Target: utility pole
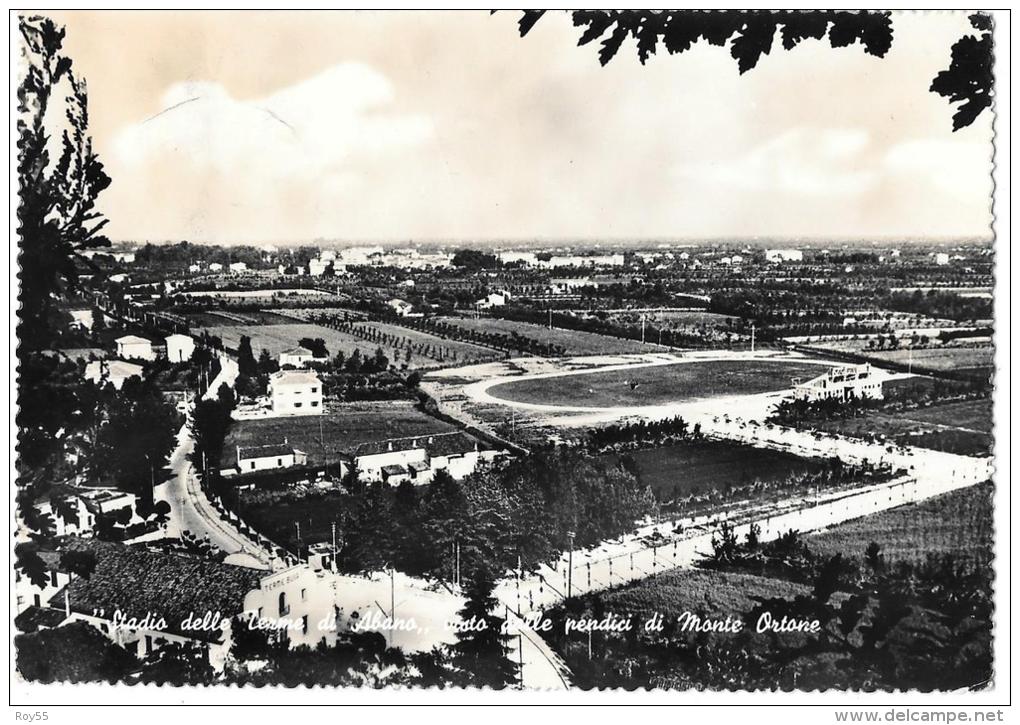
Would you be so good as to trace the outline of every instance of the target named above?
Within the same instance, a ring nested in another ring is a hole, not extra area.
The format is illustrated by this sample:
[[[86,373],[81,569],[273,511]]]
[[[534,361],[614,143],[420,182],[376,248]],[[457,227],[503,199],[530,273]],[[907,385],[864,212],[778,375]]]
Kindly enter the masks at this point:
[[[645,329],[646,319],[645,314],[642,314],[641,319],[641,343],[644,344],[645,342]]]
[[[751,353],[753,354],[755,350],[755,324],[752,320],[751,327]]]
[[[391,598],[390,621],[390,625],[389,636],[390,644],[392,647],[395,628],[394,624],[395,622],[395,570],[391,565]]]
[[[336,527],[336,523],[334,520],[331,525],[332,541],[332,568],[334,572],[337,570],[337,550]]]
[[[550,307],[548,310],[548,329],[552,331],[552,311]]]
[[[569,542],[568,562],[567,583],[567,598],[569,599],[572,595],[572,561],[575,532],[573,531],[568,531],[567,534]]]

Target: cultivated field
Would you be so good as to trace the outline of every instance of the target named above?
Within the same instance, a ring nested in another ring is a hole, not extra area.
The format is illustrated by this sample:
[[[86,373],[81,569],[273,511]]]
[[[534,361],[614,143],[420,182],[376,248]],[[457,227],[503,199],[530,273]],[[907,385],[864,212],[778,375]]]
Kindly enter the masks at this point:
[[[754,480],[779,481],[795,475],[817,471],[824,468],[824,463],[786,453],[720,441],[701,440],[683,442],[666,446],[630,452],[626,454],[633,462],[629,467],[643,484],[650,486],[658,499],[667,502],[692,494],[696,495],[715,490],[726,490],[729,486],[749,483]]]
[[[348,508],[349,496],[342,491],[296,490],[262,490],[239,491],[240,513],[243,519],[260,533],[293,552],[298,547],[296,523],[300,528],[302,546],[332,540],[332,524],[344,521],[344,513]]]
[[[210,335],[219,336],[227,347],[237,349],[241,336],[251,337],[253,352],[257,358],[264,348],[275,358],[283,351],[297,347],[302,338],[322,338],[331,357],[342,351],[347,358],[359,349],[362,355],[371,357],[380,346],[395,365],[405,362],[406,351],[402,350],[398,352],[390,346],[368,341],[349,334],[318,325],[306,323],[290,323],[285,324],[251,325],[228,325],[208,327],[197,332],[207,331]],[[439,364],[433,358],[412,353],[410,367],[430,367]]]
[[[441,338],[431,334],[387,323],[374,321],[357,323],[359,327],[366,327],[375,329],[384,334],[410,340],[412,343],[442,350],[446,362],[469,363],[488,361],[502,358],[503,354],[495,350],[465,342]]]
[[[340,453],[349,451],[362,443],[392,438],[452,432],[458,428],[418,411],[411,402],[404,401],[388,401],[380,403],[355,403],[337,406],[320,416],[300,416],[234,421],[227,436],[220,467],[227,468],[236,464],[236,446],[252,446],[287,442],[307,453],[309,465],[333,464],[340,460]]]
[[[234,325],[241,324],[260,325],[289,324],[293,323],[293,319],[272,311],[263,310],[226,311],[209,310],[197,313],[189,313],[185,315],[191,325],[198,327],[208,327],[222,325]]]
[[[880,544],[887,562],[903,561],[922,562],[929,553],[955,555],[972,562],[990,563],[993,553],[993,488],[991,484],[982,484],[939,496],[917,504],[912,504],[838,525],[824,532],[810,536],[806,540],[812,550],[825,555],[840,553],[860,557],[862,551],[871,541]]]
[[[889,362],[924,370],[955,372],[979,372],[990,371],[994,364],[994,347],[990,344],[977,344],[967,341],[952,342],[944,345],[934,344],[930,347],[923,348],[887,350],[869,349],[865,339],[832,341],[812,343],[811,347],[820,351],[849,352],[866,358],[878,364]]]
[[[493,397],[524,403],[598,408],[654,405],[720,396],[762,393],[789,389],[793,377],[809,378],[825,371],[825,366],[797,361],[748,360],[723,360],[636,367],[622,370],[505,382],[487,390]]]
[[[510,335],[515,332],[523,337],[527,337],[543,343],[562,347],[567,355],[626,353],[646,352],[668,349],[658,345],[593,333],[556,328],[550,329],[544,326],[531,323],[493,318],[481,318],[477,319],[453,317],[437,318],[443,322],[459,326],[466,329]]]
[[[875,412],[856,418],[811,423],[814,428],[855,437],[884,436],[902,445],[910,445],[964,455],[987,455],[992,445],[992,400],[985,399],[968,401],[944,403],[918,409],[895,412]]]
[[[991,345],[979,347],[953,347],[905,350],[867,351],[865,354],[874,360],[892,362],[904,365],[911,364],[918,368],[942,371],[951,371],[966,372],[989,369],[994,366],[994,349]]]

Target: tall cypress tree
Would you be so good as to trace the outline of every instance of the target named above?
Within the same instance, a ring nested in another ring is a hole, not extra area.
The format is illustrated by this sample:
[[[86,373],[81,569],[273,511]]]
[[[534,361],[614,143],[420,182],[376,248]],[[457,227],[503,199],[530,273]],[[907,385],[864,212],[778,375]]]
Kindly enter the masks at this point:
[[[502,606],[493,595],[495,579],[490,570],[482,565],[472,570],[467,578],[465,589],[467,600],[460,612],[461,619],[468,626],[458,634],[458,641],[453,647],[454,654],[452,662],[457,671],[456,680],[464,686],[487,687],[502,689],[517,682],[517,668],[510,658],[508,644],[511,637],[502,630],[505,620],[496,614]]]

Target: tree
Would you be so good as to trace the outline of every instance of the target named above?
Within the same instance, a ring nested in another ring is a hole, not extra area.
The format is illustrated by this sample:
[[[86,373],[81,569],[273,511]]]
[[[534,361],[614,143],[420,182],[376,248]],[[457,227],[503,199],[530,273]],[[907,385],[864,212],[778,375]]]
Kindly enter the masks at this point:
[[[953,45],[951,51],[951,62],[949,68],[937,74],[930,87],[931,91],[949,99],[950,103],[961,103],[953,117],[953,131],[970,126],[984,109],[990,107],[993,99],[993,53],[992,22],[989,16],[978,13],[970,16],[969,21],[976,30],[981,31],[980,36],[966,35]]]
[[[257,376],[259,371],[258,366],[253,353],[250,336],[242,335],[238,347],[238,366],[239,374],[245,377],[249,378]]]
[[[152,506],[152,489],[156,481],[156,473],[162,469],[175,445],[179,422],[176,410],[153,385],[146,383],[135,385],[129,379],[110,405],[107,420],[100,430],[97,448],[105,459],[106,470],[115,478],[116,484],[138,495],[142,500],[142,506]]]
[[[15,545],[15,569],[28,578],[33,585],[39,588],[45,587],[50,577],[49,569],[44,560],[40,557],[35,543],[23,542]]]
[[[18,173],[20,189],[19,228],[22,243],[19,257],[21,288],[18,333],[22,355],[44,348],[52,335],[58,295],[77,286],[77,253],[85,249],[109,246],[110,241],[99,233],[107,221],[94,209],[98,196],[109,184],[110,180],[93,150],[88,130],[87,92],[84,81],[73,75],[71,59],[61,53],[65,31],[46,17],[19,17],[19,29],[23,41],[22,52],[28,66],[18,90]],[[53,116],[46,115],[54,95],[64,88],[64,125],[50,126]],[[51,162],[48,146],[52,135],[60,135],[63,149],[55,163]]]
[[[157,522],[162,525],[169,520],[169,515],[171,512],[171,506],[166,500],[155,501],[154,508],[154,514],[155,512]]]
[[[727,10],[706,11],[692,10],[575,10],[570,12],[575,26],[584,28],[577,45],[584,45],[601,38],[598,60],[604,66],[612,59],[629,36],[636,41],[638,59],[643,64],[658,51],[660,41],[669,54],[684,53],[703,40],[712,45],[729,48],[741,74],[753,69],[763,56],[771,52],[778,32],[783,50],[790,50],[806,39],[820,40],[827,37],[832,48],[841,48],[860,43],[866,53],[882,58],[890,50],[894,35],[890,13],[883,11],[749,11]],[[980,38],[967,35],[953,46],[951,68],[938,74],[930,87],[931,91],[949,98],[951,103],[963,102],[953,119],[954,131],[971,124],[984,109],[990,106],[993,81],[991,19],[982,13],[970,17],[973,28],[983,32]],[[523,12],[518,24],[521,37],[526,36],[547,11],[529,10]]]
[[[459,613],[461,621],[466,626],[458,635],[458,640],[453,646],[452,663],[459,673],[457,677],[463,686],[488,687],[502,689],[517,682],[516,666],[510,661],[508,644],[510,637],[503,630],[505,620],[492,613],[501,606],[493,594],[495,578],[487,567],[479,566],[470,571],[465,589],[467,600]]]
[[[215,674],[210,664],[206,648],[197,643],[188,643],[168,642],[144,661],[140,675],[141,682],[161,685],[168,684],[176,687],[187,686],[207,685],[213,682]]]
[[[137,659],[130,653],[112,642],[97,629],[84,622],[75,622],[64,626],[16,636],[14,640],[17,670],[25,680],[47,684],[54,682],[118,682],[137,667]]]

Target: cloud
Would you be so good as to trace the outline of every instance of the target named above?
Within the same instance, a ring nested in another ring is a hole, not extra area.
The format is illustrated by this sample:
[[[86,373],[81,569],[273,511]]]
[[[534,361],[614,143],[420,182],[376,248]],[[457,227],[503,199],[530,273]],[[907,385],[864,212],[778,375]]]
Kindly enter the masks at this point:
[[[265,217],[273,210],[287,217],[335,203],[339,195],[363,182],[363,170],[381,158],[426,144],[433,136],[433,122],[425,114],[396,111],[394,89],[386,77],[364,64],[344,63],[262,98],[236,99],[220,84],[205,82],[180,82],[167,89],[162,98],[163,110],[146,120],[126,127],[113,140],[111,166],[120,208],[138,208],[146,203],[140,196],[158,190],[164,207],[157,215],[203,218],[207,211],[200,207],[217,198],[236,208]],[[238,231],[250,235],[260,219],[249,217]]]
[[[921,179],[932,185],[934,189],[950,196],[960,198],[977,197],[978,203],[984,203],[988,200],[989,170],[991,166],[991,147],[982,141],[962,139],[917,138],[898,143],[890,148],[884,157],[884,165],[890,174],[907,182],[911,179]],[[985,184],[975,185],[975,179],[984,180]]]
[[[859,195],[871,189],[876,182],[878,170],[863,164],[870,141],[867,132],[857,129],[832,129],[796,128],[785,132],[739,155],[724,156],[717,161],[677,167],[677,176],[686,180],[699,180],[734,191],[777,191],[808,197]]]

